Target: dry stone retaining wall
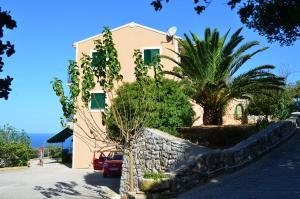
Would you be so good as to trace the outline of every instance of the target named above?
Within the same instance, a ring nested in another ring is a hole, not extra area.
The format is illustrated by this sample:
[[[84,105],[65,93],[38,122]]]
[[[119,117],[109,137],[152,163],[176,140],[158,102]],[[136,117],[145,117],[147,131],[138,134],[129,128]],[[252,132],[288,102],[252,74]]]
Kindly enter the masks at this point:
[[[168,134],[155,129],[144,129],[140,137],[134,145],[134,158],[135,162],[134,169],[134,182],[137,188],[136,192],[139,191],[139,182],[140,180],[146,172],[171,172],[180,166],[182,163],[190,158],[192,154],[196,154],[203,153],[209,151],[209,149],[193,144],[188,141],[172,136]],[[128,156],[125,155],[123,161],[121,182],[120,191],[121,193],[125,193],[129,191],[129,186],[128,182],[129,176],[129,171],[128,167],[129,163]]]
[[[170,191],[174,193],[183,191],[202,182],[206,181],[208,177],[227,170],[238,168],[252,161],[264,153],[268,151],[289,137],[296,131],[296,125],[294,120],[285,121],[281,121],[271,125],[266,129],[255,134],[231,148],[223,150],[214,150],[199,146],[154,129],[144,129],[142,134],[134,145],[134,157],[135,161],[134,176],[134,180],[136,187],[136,191],[139,191],[139,183],[145,172],[172,172],[174,177],[171,181]],[[123,168],[122,172],[120,192],[124,195],[129,191],[128,178],[128,157],[124,156]]]

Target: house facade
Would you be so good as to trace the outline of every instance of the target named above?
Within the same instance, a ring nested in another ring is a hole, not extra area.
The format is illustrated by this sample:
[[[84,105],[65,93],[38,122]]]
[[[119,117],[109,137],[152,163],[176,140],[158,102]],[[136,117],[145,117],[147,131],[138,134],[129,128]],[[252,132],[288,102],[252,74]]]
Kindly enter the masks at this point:
[[[118,52],[118,56],[121,66],[121,72],[124,82],[131,82],[135,81],[134,68],[135,67],[133,55],[135,49],[140,49],[143,55],[144,61],[147,62],[151,61],[151,57],[156,54],[169,56],[177,59],[177,55],[168,49],[171,49],[178,53],[178,38],[176,35],[171,41],[168,37],[167,33],[132,22],[111,30],[114,43]],[[100,143],[101,133],[95,135],[90,130],[91,128],[99,132],[104,131],[105,127],[102,125],[101,118],[101,112],[104,110],[105,104],[110,104],[102,89],[97,85],[92,92],[92,98],[88,109],[84,108],[83,104],[79,99],[77,106],[81,108],[77,112],[76,117],[77,121],[73,125],[73,147],[72,168],[92,168],[92,164],[94,152],[106,147],[108,146],[104,143]],[[102,39],[102,33],[74,43],[73,45],[76,51],[76,61],[80,64],[80,60],[84,53],[85,54],[92,55],[95,46],[94,41],[98,39]],[[235,108],[238,104],[245,102],[233,101],[227,108],[226,114],[224,117],[225,124],[230,124],[239,122],[234,118]],[[194,111],[196,112],[196,119],[193,125],[201,125],[203,112],[201,107],[192,103]],[[161,62],[165,70],[172,70],[174,63],[166,59],[162,59]]]

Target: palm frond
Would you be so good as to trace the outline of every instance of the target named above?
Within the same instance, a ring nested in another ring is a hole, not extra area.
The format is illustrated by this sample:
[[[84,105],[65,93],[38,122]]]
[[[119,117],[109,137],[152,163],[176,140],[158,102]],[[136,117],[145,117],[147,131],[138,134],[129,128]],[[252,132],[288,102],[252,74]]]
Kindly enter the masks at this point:
[[[190,84],[194,91],[192,97],[196,102],[202,106],[214,107],[219,110],[221,106],[225,106],[228,102],[234,98],[250,99],[253,94],[261,92],[265,90],[280,90],[284,85],[284,78],[277,76],[270,72],[276,67],[269,65],[263,65],[252,69],[235,77],[236,72],[250,59],[255,55],[267,49],[267,47],[261,48],[252,52],[247,54],[247,51],[254,47],[259,45],[259,42],[255,41],[248,42],[241,44],[244,38],[241,34],[242,28],[233,33],[227,42],[230,29],[221,37],[217,29],[211,31],[208,27],[204,33],[204,39],[202,40],[195,34],[191,32],[190,35],[184,34],[185,39],[179,41],[181,52],[176,52],[172,50],[180,59],[180,61],[168,56],[161,56],[177,64],[181,69],[181,74],[173,72],[165,72],[166,74],[173,75],[186,81]]]

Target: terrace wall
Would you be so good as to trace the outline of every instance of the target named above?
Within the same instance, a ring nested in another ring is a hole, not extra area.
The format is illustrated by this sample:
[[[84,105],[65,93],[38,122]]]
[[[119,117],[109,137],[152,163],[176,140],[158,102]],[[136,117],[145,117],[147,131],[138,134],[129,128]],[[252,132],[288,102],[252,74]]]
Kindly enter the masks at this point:
[[[272,124],[268,128],[253,135],[231,148],[222,150],[214,150],[193,144],[185,140],[177,138],[166,133],[152,129],[145,129],[134,145],[134,157],[135,161],[134,170],[134,180],[136,187],[136,192],[140,191],[140,183],[145,172],[167,172],[172,173],[173,178],[171,180],[170,187],[166,191],[170,193],[178,193],[190,188],[200,183],[204,182],[210,177],[222,172],[242,167],[276,146],[294,134],[296,129],[296,121],[291,119]],[[124,158],[120,189],[121,195],[125,195],[129,190],[128,177],[128,157],[124,155]]]

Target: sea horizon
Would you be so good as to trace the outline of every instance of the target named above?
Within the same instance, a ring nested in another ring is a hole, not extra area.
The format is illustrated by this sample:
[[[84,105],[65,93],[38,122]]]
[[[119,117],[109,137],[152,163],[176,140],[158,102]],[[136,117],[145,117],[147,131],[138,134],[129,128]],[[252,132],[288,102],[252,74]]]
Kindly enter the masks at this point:
[[[47,145],[50,145],[47,142],[47,140],[51,138],[51,137],[55,135],[54,133],[27,133],[30,138],[31,144],[32,147],[34,148],[47,147]],[[64,147],[68,147],[67,148],[71,145],[71,138],[69,138],[63,143]],[[57,143],[57,145],[61,146],[61,143]]]

